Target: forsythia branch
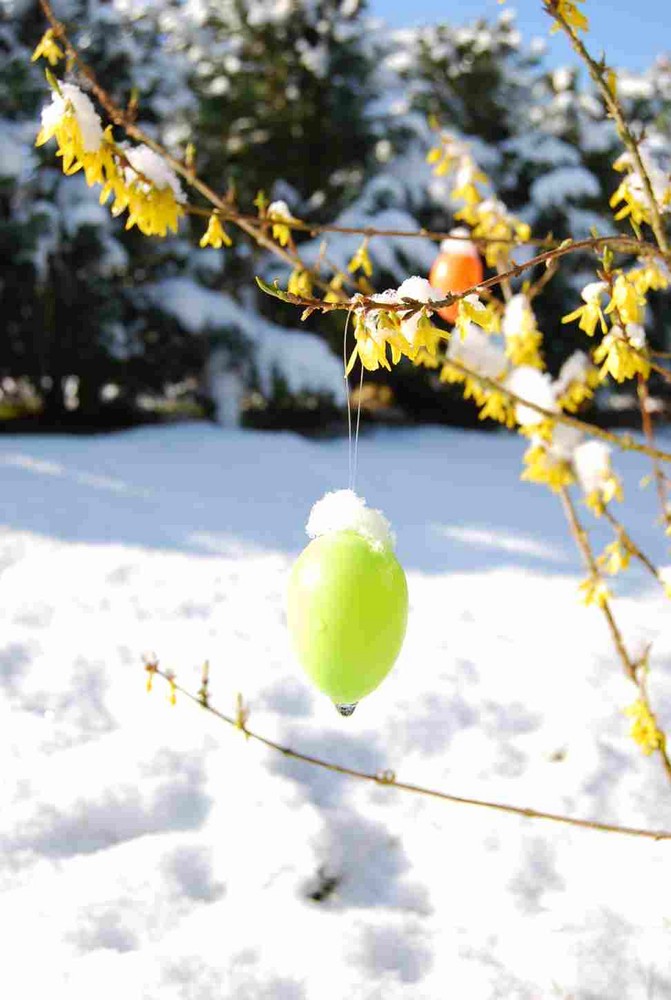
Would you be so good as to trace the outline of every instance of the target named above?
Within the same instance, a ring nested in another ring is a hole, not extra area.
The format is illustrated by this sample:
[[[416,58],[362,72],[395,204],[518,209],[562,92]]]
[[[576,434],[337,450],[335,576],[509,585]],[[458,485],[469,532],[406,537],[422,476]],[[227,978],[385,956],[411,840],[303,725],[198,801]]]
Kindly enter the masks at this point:
[[[374,773],[352,768],[288,747],[251,730],[245,725],[241,728],[239,713],[241,703],[238,699],[236,717],[229,716],[213,706],[210,701],[204,702],[198,694],[193,694],[177,682],[169,672],[162,670],[155,661],[146,663],[144,667],[152,677],[158,675],[167,680],[172,687],[185,697],[228,725],[243,731],[246,738],[253,740],[286,757],[342,775],[386,786],[391,786],[403,791],[458,804],[475,806],[534,819],[541,819],[570,826],[655,840],[671,840],[671,831],[646,829],[605,823],[496,802],[451,794],[443,791],[405,782],[399,781],[392,770],[384,770]]]
[[[651,720],[660,738],[654,747],[660,756],[668,779],[671,780],[671,760],[667,752],[665,735],[657,725],[655,716],[649,702],[646,680],[647,663],[634,661],[627,652],[621,632],[613,613],[607,592],[603,590],[597,602],[606,620],[612,638],[626,675],[639,690],[639,702],[643,709],[647,718]],[[595,556],[592,550],[587,532],[581,524],[567,487],[562,487],[559,492],[570,528],[590,575],[590,579],[597,584],[601,584],[601,573]]]
[[[649,175],[640,153],[639,144],[628,123],[614,88],[610,86],[607,78],[605,65],[596,61],[590,54],[574,28],[570,25],[557,5],[550,0],[545,0],[547,11],[568,37],[574,50],[587,67],[590,75],[600,92],[611,116],[615,123],[620,137],[632,157],[643,183],[648,200],[651,217],[651,225],[660,250],[668,256],[669,246],[664,225]]]

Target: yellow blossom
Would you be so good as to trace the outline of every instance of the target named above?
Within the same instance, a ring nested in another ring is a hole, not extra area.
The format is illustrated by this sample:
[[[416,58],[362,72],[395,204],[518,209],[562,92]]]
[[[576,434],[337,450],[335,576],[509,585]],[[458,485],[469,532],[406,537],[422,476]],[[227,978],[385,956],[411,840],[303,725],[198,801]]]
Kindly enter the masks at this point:
[[[617,381],[621,382],[634,377],[639,373],[647,379],[650,372],[650,364],[639,348],[630,343],[620,327],[616,326],[606,335],[594,351],[593,355],[594,361],[602,365],[600,374],[603,379],[609,374]]]
[[[173,191],[169,187],[161,188],[152,187],[146,190],[135,184],[130,184],[126,190],[127,202],[121,209],[124,199],[118,199],[112,207],[112,214],[117,215],[127,207],[128,215],[125,228],[130,229],[136,226],[143,234],[165,237],[170,232],[177,233],[179,219],[184,213],[184,208],[175,198]]]
[[[614,216],[615,221],[619,221],[630,215],[633,224],[639,226],[645,222],[649,222],[650,218],[649,208],[640,197],[637,190],[633,188],[630,177],[626,176],[622,181],[610,199],[609,204],[612,209],[624,203]]]
[[[543,365],[539,352],[542,341],[542,335],[539,330],[513,335],[506,338],[506,354],[513,364],[517,366],[523,365],[542,369]]]
[[[657,262],[650,260],[639,268],[629,271],[628,276],[630,282],[632,282],[637,292],[641,296],[645,296],[649,290],[657,291],[666,289],[669,285],[669,274],[667,270],[662,268]]]
[[[562,410],[571,413],[576,413],[584,401],[592,398],[594,389],[599,381],[599,374],[596,368],[592,368],[586,373],[584,381],[576,380],[571,381],[565,388],[563,392],[558,398],[558,402]]]
[[[64,58],[64,54],[62,50],[56,42],[53,30],[49,28],[44,34],[34,51],[31,58],[33,62],[41,58],[45,58],[51,66],[57,65],[60,60]]]
[[[581,296],[585,304],[563,317],[561,323],[566,324],[579,318],[579,328],[589,336],[593,336],[598,322],[604,335],[607,331],[607,326],[601,306],[601,297],[607,287],[604,282],[593,282],[584,287]]]
[[[408,341],[404,334],[403,314],[401,314],[401,337],[404,342],[401,349],[403,354],[416,364],[420,351],[424,357],[425,353],[431,358],[435,359],[442,334],[433,324],[427,314],[422,310],[414,331],[412,342]]]
[[[336,274],[329,283],[327,292],[324,297],[324,301],[329,302],[335,302],[342,301],[343,297],[342,291],[344,280],[342,274]]]
[[[505,393],[490,389],[482,385],[475,379],[465,375],[456,368],[447,360],[443,364],[439,378],[441,382],[452,384],[464,383],[463,398],[467,400],[472,399],[479,410],[479,420],[491,419],[501,423],[510,428],[514,427],[515,423],[514,414],[514,406]]]
[[[66,96],[53,101],[48,118],[43,118],[43,123],[35,142],[38,147],[55,137],[57,144],[57,154],[61,159],[63,172],[67,175],[72,175],[83,169],[87,184],[91,186],[97,183],[105,183],[109,175],[115,171],[113,152],[114,145],[111,136],[111,126],[103,133],[98,124],[95,140],[97,147],[93,148],[94,142],[87,148],[74,105],[67,95],[77,90],[71,85],[64,84],[63,89]],[[86,95],[79,94],[79,99],[90,103]]]
[[[603,513],[607,504],[614,500],[622,502],[623,498],[623,492],[621,482],[615,473],[611,473],[605,476],[597,489],[594,489],[585,494],[584,502],[595,515],[596,517],[600,517]]]
[[[625,714],[633,720],[630,730],[630,735],[639,746],[645,755],[649,755],[653,752],[665,746],[665,736],[658,726],[654,715],[645,701],[639,698],[632,705],[625,709]]]
[[[225,230],[218,214],[214,212],[210,215],[207,229],[199,243],[200,247],[203,248],[209,245],[216,249],[220,249],[224,245],[228,247],[232,246],[232,241]]]
[[[361,269],[367,277],[371,277],[373,272],[372,262],[371,262],[368,251],[368,241],[366,238],[357,250],[349,262],[348,267],[348,272],[353,273]]]
[[[602,609],[611,597],[611,595],[605,583],[597,576],[590,576],[580,584],[579,589],[582,595],[581,599],[582,603],[588,606],[595,604]]]
[[[400,321],[394,312],[387,310],[372,310],[356,309],[354,316],[354,330],[356,343],[347,364],[346,374],[350,374],[357,357],[365,369],[374,371],[381,367],[391,371],[391,366],[387,357],[387,346],[391,348],[392,363],[397,364],[408,343],[400,332]],[[387,298],[387,293],[382,293],[381,298]]]
[[[546,0],[551,13],[555,12],[563,18],[569,26],[577,32],[587,32],[589,28],[589,23],[587,18],[584,13],[577,8],[576,4],[585,2],[583,0]],[[561,29],[560,25],[556,22],[551,29],[551,34]]]
[[[611,300],[604,313],[608,314],[615,311],[620,321],[626,324],[640,324],[643,320],[645,304],[645,299],[637,289],[635,283],[631,281],[623,274],[619,274],[615,280],[611,294]]]
[[[306,270],[301,268],[297,268],[292,271],[289,279],[287,288],[288,292],[302,298],[307,298],[311,297],[313,288],[310,273]]]
[[[439,367],[441,363],[435,351],[432,355],[426,347],[420,347],[412,360],[415,366],[435,369]]]
[[[493,303],[483,304],[476,295],[472,294],[458,300],[458,310],[454,328],[459,334],[462,340],[465,338],[469,325],[472,322],[488,333],[497,333],[500,328],[500,319],[497,311]]]
[[[514,407],[508,397],[503,392],[491,391],[487,390],[483,393],[486,398],[479,411],[478,416],[480,420],[491,419],[511,428],[515,425],[514,411]]]
[[[523,460],[526,467],[521,476],[521,480],[547,485],[553,492],[559,492],[562,488],[571,484],[575,480],[569,462],[564,459],[552,455],[542,443],[534,443],[526,451]]]
[[[272,223],[272,232],[273,238],[277,240],[281,246],[287,246],[291,239],[291,226],[287,223],[292,223],[297,221],[291,214],[285,201],[278,200],[273,202],[268,206],[267,213],[267,217]]]
[[[623,539],[618,538],[606,546],[603,553],[599,556],[598,561],[608,574],[615,575],[627,568],[631,559],[631,551]]]
[[[473,239],[486,240],[485,258],[489,267],[496,267],[502,255],[509,253],[511,242],[523,243],[529,239],[531,231],[528,224],[521,222],[509,213],[505,205],[497,199],[488,198],[475,205],[467,205],[456,214],[455,218],[471,225]]]

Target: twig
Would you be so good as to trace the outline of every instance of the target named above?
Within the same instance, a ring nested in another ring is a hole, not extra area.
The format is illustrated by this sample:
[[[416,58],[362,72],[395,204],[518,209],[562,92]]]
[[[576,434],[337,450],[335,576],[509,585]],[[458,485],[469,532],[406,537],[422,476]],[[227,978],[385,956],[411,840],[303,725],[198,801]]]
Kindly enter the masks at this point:
[[[597,602],[606,620],[614,644],[626,675],[638,689],[639,695],[662,738],[661,743],[656,749],[662,761],[668,779],[671,780],[671,761],[666,750],[666,737],[657,725],[656,718],[650,705],[645,680],[645,669],[640,669],[641,664],[634,662],[627,652],[622,635],[613,613],[608,598],[604,596]],[[561,487],[560,495],[569,526],[592,579],[596,581],[602,581],[600,570],[590,544],[588,535],[581,523],[567,487]]]
[[[659,247],[668,256],[669,247],[662,218],[647,170],[641,156],[638,142],[632,132],[616,94],[612,92],[605,77],[605,66],[595,61],[576,32],[566,20],[556,5],[555,0],[546,0],[546,10],[567,35],[573,48],[588,68],[589,74],[601,93],[608,110],[616,125],[619,135],[633,159],[644,186],[649,203],[651,218],[651,225]]]
[[[639,560],[648,571],[661,585],[665,587],[664,581],[655,565],[634,541],[619,519],[613,514],[609,506],[605,504],[603,507],[603,514],[609,522],[624,545],[635,558]]]
[[[217,709],[209,701],[205,705],[200,697],[191,693],[172,678],[171,683],[178,692],[192,702],[199,705],[215,717],[234,728],[242,729],[246,738],[253,740],[286,757],[328,770],[335,773],[385,786],[392,786],[400,790],[457,804],[470,805],[535,819],[542,819],[570,826],[655,840],[671,840],[671,831],[661,830],[651,830],[571,817],[524,807],[461,796],[410,783],[398,781],[393,771],[385,770],[374,773],[352,768],[288,747],[251,730],[245,725],[241,727],[238,719],[229,716]],[[144,664],[152,673],[170,680],[170,676],[155,663]]]
[[[639,373],[637,377],[637,391],[644,435],[649,446],[654,446],[655,439],[652,419],[649,408],[649,393],[646,379]],[[652,458],[653,473],[663,522],[666,528],[671,524],[671,513],[669,509],[667,490],[667,479],[657,460]]]
[[[617,251],[628,253],[634,252],[631,247],[636,247],[636,253],[648,253],[666,260],[666,255],[658,248],[648,244],[640,243],[632,238],[619,236],[588,238],[572,242],[534,256],[528,261],[510,268],[462,291],[448,294],[443,298],[424,302],[405,297],[396,301],[379,301],[373,296],[360,295],[356,297],[356,305],[367,310],[414,313],[422,309],[428,312],[436,312],[470,295],[479,295],[485,290],[500,285],[506,281],[519,276],[535,266],[556,260],[571,253],[586,250],[596,250],[607,246]],[[349,310],[352,305],[352,301],[327,302],[316,298],[293,295],[278,290],[282,299],[292,304],[317,311],[326,312]]]
[[[600,571],[590,545],[587,533],[579,521],[576,510],[567,488],[563,486],[560,490],[560,495],[569,526],[588,570],[592,578],[597,580],[601,578]],[[599,604],[604,614],[614,643],[626,674],[630,679],[635,681],[635,668],[626,650],[622,636],[607,599],[603,599]]]
[[[70,40],[63,24],[56,18],[49,0],[40,0],[41,7],[54,33],[89,84],[92,91],[112,122],[123,128],[129,136],[153,149],[195,190],[220,213],[222,220],[235,224],[259,244],[293,267],[298,266],[310,271],[296,252],[290,252],[268,237],[259,218],[242,214],[210,187],[197,177],[192,167],[175,158],[159,143],[146,134],[135,122],[133,116],[118,106],[98,81],[94,72],[82,58]],[[608,246],[623,253],[650,254],[666,259],[666,254],[658,247],[621,234],[568,242],[567,240],[522,264],[518,265],[461,293],[448,296],[439,302],[423,305],[431,310],[447,306],[469,294],[504,283],[539,264],[562,257],[568,253]],[[443,238],[450,235],[422,229],[416,231],[375,229],[371,227],[346,227],[330,225],[316,225],[298,219],[282,221],[288,227],[312,233],[355,233],[365,236],[424,236],[433,239]],[[298,300],[294,303],[328,311],[337,308],[350,309],[350,302],[343,295],[343,301],[336,303],[323,303],[319,300]],[[519,241],[492,239],[493,243],[521,245]],[[205,211],[195,206],[189,209],[195,214],[204,215]],[[531,241],[525,241],[532,245],[546,246],[548,241]],[[316,279],[317,286],[326,288],[326,284]],[[491,241],[478,239],[474,242],[486,243]],[[396,308],[385,304],[382,308]]]
[[[563,412],[552,412],[531,401],[526,400],[493,379],[482,375],[449,358],[448,363],[451,368],[476,381],[485,388],[495,392],[499,392],[514,403],[528,407],[541,415],[550,421],[573,427],[590,435],[606,441],[623,450],[641,453],[664,462],[671,462],[671,454],[654,447],[638,443],[630,434],[618,435]]]

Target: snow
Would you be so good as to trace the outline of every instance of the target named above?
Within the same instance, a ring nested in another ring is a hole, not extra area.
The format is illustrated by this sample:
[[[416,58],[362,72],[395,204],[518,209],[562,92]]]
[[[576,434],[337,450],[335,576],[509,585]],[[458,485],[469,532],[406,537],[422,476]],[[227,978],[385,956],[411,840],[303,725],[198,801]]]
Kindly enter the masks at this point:
[[[586,283],[581,292],[581,297],[585,303],[589,304],[596,301],[600,301],[601,297],[608,289],[607,283],[601,281]]]
[[[268,207],[267,215],[271,219],[285,219],[289,221],[293,219],[289,208],[286,201],[280,199],[272,202]]]
[[[588,355],[584,352],[580,350],[576,350],[568,357],[561,367],[554,385],[555,393],[558,398],[562,396],[569,388],[572,383],[577,382],[581,384],[585,382],[589,373],[594,367]]]
[[[66,83],[60,83],[60,94],[52,91],[52,103],[43,108],[41,115],[42,124],[45,129],[49,129],[67,113],[69,106],[73,111],[80,130],[84,151],[89,152],[98,152],[103,141],[103,132],[100,119],[90,98],[74,84]]]
[[[433,288],[427,279],[419,276],[413,276],[403,281],[397,290],[397,296],[399,300],[410,299],[419,302],[428,303],[443,298],[443,293]],[[409,316],[405,313],[401,313],[401,333],[409,343],[413,345],[421,317],[421,311]]]
[[[449,254],[455,256],[461,256],[479,259],[479,254],[477,248],[473,242],[467,238],[471,233],[466,227],[457,227],[451,231],[451,236],[441,241],[439,246],[441,253]]]
[[[29,175],[34,167],[35,159],[32,148],[34,141],[34,123],[19,123],[0,118],[0,179],[7,178],[18,179],[25,175]]]
[[[312,507],[306,528],[306,532],[310,538],[316,538],[326,534],[348,530],[359,534],[369,542],[373,549],[394,548],[395,538],[388,521],[380,511],[368,508],[364,499],[356,495],[351,489],[328,492]]]
[[[579,605],[576,588],[583,574],[556,500],[544,489],[518,482],[524,442],[510,436],[431,429],[365,434],[360,443],[359,490],[390,516],[398,532],[398,556],[408,575],[411,610],[405,649],[391,675],[346,721],[313,689],[291,656],[282,608],[291,563],[304,545],[303,523],[314,497],[341,486],[347,470],[347,441],[310,441],[294,436],[183,425],[98,437],[2,437],[0,736],[4,764],[0,798],[0,919],[10,934],[0,973],[3,995],[146,1000],[383,1000],[530,1000],[552,996],[605,1000],[669,994],[668,846],[448,804],[319,770],[258,746],[180,697],[173,708],[159,678],[148,696],[140,654],[151,650],[195,692],[207,656],[213,703],[233,713],[238,690],[252,709],[248,725],[273,739],[356,768],[394,768],[399,778],[470,795],[621,823],[671,828],[671,805],[662,768],[633,745],[622,709],[633,700],[597,611]],[[664,724],[671,722],[671,641],[668,599],[653,581],[635,570],[625,576],[614,606],[629,644],[653,641],[649,689]],[[652,554],[663,552],[653,493],[634,488],[620,509],[637,542]],[[617,457],[627,481],[636,484],[647,467],[637,456]],[[330,876],[337,881],[331,895],[316,900]],[[599,521],[597,545],[609,537]]]
[[[586,441],[575,449],[573,456],[573,461],[579,483],[585,494],[589,494],[600,491],[604,483],[612,475],[611,460],[611,450],[610,446],[601,441],[592,440]]]
[[[534,180],[530,188],[530,195],[533,203],[541,208],[563,207],[566,201],[578,201],[584,198],[597,198],[600,194],[600,187],[597,178],[584,167],[576,166],[562,166],[551,170]]]
[[[550,376],[528,365],[520,365],[513,370],[506,380],[506,387],[517,396],[546,410],[553,412],[558,409],[553,384]],[[515,406],[515,417],[518,423],[523,426],[533,426],[542,422],[545,418],[543,414],[528,406],[518,403]]]
[[[512,296],[505,304],[502,325],[502,332],[506,340],[519,336],[528,331],[536,329],[536,322],[531,304],[526,294],[519,293]]]
[[[162,156],[144,144],[133,146],[126,144],[122,146],[130,167],[127,171],[127,178],[129,182],[136,181],[138,172],[159,190],[171,188],[177,202],[186,203],[186,197],[178,177]]]
[[[286,382],[289,391],[295,394],[305,392],[329,394],[338,402],[344,402],[345,394],[342,360],[334,356],[322,339],[306,332],[289,330],[275,325],[263,317],[244,309],[225,293],[205,288],[186,276],[165,279],[143,289],[164,311],[175,316],[185,328],[197,335],[216,330],[233,330],[256,346],[254,358],[264,392],[271,393],[274,374],[279,374]]]
[[[463,336],[454,333],[449,340],[447,354],[448,358],[462,364],[466,367],[488,378],[499,378],[507,368],[507,359],[504,351],[493,339],[478,327],[471,323],[466,328]]]

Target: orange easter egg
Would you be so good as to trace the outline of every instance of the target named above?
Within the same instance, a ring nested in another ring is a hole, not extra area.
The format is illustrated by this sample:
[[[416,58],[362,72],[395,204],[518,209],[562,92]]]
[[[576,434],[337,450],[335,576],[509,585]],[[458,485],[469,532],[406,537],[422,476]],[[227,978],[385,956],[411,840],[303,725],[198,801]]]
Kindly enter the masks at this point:
[[[479,284],[483,278],[483,267],[481,259],[474,244],[466,239],[448,239],[441,243],[440,252],[433,264],[429,276],[429,281],[432,287],[444,293],[460,292]],[[438,310],[438,314],[448,323],[455,323],[458,311],[458,302]]]

